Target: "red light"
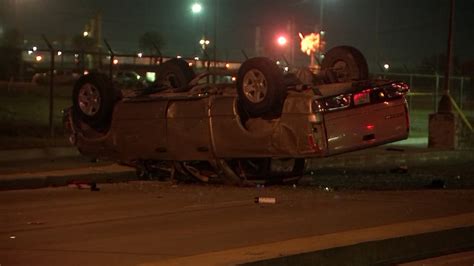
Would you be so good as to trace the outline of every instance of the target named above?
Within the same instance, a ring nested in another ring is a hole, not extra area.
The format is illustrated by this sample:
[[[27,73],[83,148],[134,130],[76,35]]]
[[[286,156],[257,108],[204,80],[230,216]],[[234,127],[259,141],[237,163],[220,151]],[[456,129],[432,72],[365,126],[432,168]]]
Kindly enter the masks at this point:
[[[284,36],[279,36],[277,39],[277,41],[278,45],[283,46],[287,44],[287,38]]]
[[[319,148],[316,142],[315,141],[314,136],[311,134],[309,134],[308,137],[308,143],[310,147],[313,151],[315,151],[319,150]]]
[[[355,94],[353,98],[354,98],[354,105],[360,105],[368,103],[370,103],[370,89],[366,89],[359,93]]]
[[[374,125],[370,124],[365,127],[369,130],[372,130],[376,127]]]

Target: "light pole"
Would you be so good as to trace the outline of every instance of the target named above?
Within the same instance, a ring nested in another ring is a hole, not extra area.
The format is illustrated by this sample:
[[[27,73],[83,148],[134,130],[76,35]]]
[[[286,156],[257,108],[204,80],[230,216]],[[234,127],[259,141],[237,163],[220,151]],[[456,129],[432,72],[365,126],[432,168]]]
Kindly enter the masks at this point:
[[[455,149],[457,148],[459,143],[458,138],[458,121],[459,119],[457,114],[453,113],[453,106],[458,110],[456,104],[452,102],[449,89],[449,81],[452,68],[452,32],[454,16],[455,0],[450,0],[450,9],[448,25],[447,56],[447,60],[444,81],[444,93],[439,103],[437,112],[429,115],[428,147],[432,148]],[[467,126],[472,130],[468,120],[465,120]]]
[[[323,30],[323,17],[324,11],[323,13],[324,7],[324,0],[320,0],[320,23],[319,21],[320,27],[320,32],[324,31]]]
[[[452,33],[454,14],[455,0],[450,0],[450,9],[448,25],[448,29],[447,52],[447,58],[445,74],[444,81],[444,88],[443,95],[439,103],[438,110],[439,113],[448,113],[452,112],[452,108],[450,92],[450,85],[449,81],[452,70],[452,41],[453,43]]]
[[[316,55],[318,58],[318,63],[323,57],[323,48],[322,43],[324,42],[325,32],[324,27],[323,29],[324,17],[324,1],[326,0],[319,0],[319,10],[320,14],[319,19],[319,29],[317,32],[319,33],[319,37],[318,52],[317,50]]]
[[[197,30],[200,28],[199,25],[201,21],[200,16],[203,10],[203,6],[198,2],[196,2],[191,5],[191,10],[195,18],[195,37],[194,35],[195,40],[197,40],[201,37],[198,36],[201,35],[200,30]],[[196,54],[196,47],[197,46],[193,45],[194,54]],[[194,45],[194,42],[193,43]]]

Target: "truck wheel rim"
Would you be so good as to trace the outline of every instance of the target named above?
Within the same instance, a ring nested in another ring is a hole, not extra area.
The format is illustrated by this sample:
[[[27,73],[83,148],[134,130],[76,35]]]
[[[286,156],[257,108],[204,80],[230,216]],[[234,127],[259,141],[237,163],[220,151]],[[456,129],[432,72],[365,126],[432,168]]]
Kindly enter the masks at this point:
[[[337,61],[334,65],[333,69],[334,69],[337,75],[337,80],[340,82],[348,81],[350,80],[349,78],[350,74],[347,72],[349,72],[349,68],[348,64],[344,61]]]
[[[78,102],[80,110],[85,114],[89,116],[92,116],[96,114],[99,110],[101,103],[101,98],[99,90],[93,85],[88,83],[82,86],[79,91],[78,98]]]
[[[179,88],[180,86],[178,79],[176,75],[172,73],[171,73],[167,75],[166,74],[165,81],[165,85],[166,85],[172,88]]]
[[[262,102],[265,98],[267,94],[268,89],[268,85],[265,77],[263,73],[256,69],[252,69],[245,74],[243,80],[243,91],[245,96],[250,102],[254,103],[258,103]]]

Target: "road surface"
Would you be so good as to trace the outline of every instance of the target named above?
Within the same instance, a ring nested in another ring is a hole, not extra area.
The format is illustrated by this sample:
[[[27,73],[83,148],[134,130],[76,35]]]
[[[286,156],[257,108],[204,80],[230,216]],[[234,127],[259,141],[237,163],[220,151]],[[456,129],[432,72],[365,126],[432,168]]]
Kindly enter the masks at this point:
[[[0,265],[152,265],[170,262],[174,259],[236,249],[308,237],[320,236],[409,222],[474,213],[474,193],[470,190],[367,191],[338,190],[334,191],[308,186],[250,187],[246,188],[214,185],[174,184],[170,182],[146,182],[136,181],[127,183],[101,184],[99,192],[75,187],[64,187],[29,190],[5,191],[0,193]],[[274,197],[277,204],[254,204],[255,197]]]

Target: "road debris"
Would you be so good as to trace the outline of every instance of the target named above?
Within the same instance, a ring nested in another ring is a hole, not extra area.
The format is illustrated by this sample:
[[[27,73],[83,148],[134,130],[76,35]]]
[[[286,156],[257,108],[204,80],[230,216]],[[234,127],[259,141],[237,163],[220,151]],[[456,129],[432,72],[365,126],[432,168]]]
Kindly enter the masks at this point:
[[[446,185],[444,180],[440,179],[433,179],[431,183],[427,186],[428,188],[437,189],[442,189],[446,188]]]
[[[28,225],[43,225],[44,223],[45,222],[34,221],[30,221],[32,222],[27,222]]]
[[[405,149],[390,147],[385,149],[387,150],[385,151],[391,151],[404,152],[405,150]]]
[[[324,189],[323,190],[327,192],[332,192],[334,189],[330,187],[326,187],[328,186],[324,187]]]
[[[255,203],[266,204],[276,204],[276,198],[272,197],[255,197],[254,203],[255,201]]]
[[[402,166],[399,166],[395,168],[390,170],[391,173],[395,173],[404,174],[408,173],[408,166],[404,165],[400,165]]]
[[[96,182],[79,181],[73,180],[75,181],[71,181],[68,185],[68,187],[72,188],[83,189],[89,189],[92,191],[100,191],[100,188],[98,188]]]
[[[95,182],[91,182],[93,183],[90,183],[90,187],[91,191],[95,191],[93,192],[97,191],[100,191],[100,188],[98,188],[96,183]]]

